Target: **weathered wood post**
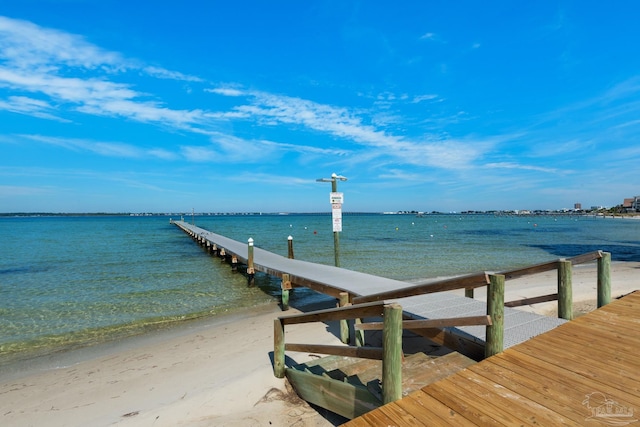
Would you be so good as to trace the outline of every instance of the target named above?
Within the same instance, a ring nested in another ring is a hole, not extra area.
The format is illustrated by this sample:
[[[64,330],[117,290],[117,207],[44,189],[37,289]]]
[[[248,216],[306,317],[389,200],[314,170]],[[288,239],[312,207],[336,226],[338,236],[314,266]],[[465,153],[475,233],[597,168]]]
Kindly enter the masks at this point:
[[[474,297],[474,288],[465,288],[465,297],[473,299]]]
[[[247,264],[248,286],[251,287],[255,285],[255,280],[254,257],[254,240],[250,237],[248,240],[248,249]]]
[[[274,375],[278,378],[284,378],[285,374],[285,343],[284,324],[281,319],[274,319]]]
[[[602,257],[597,260],[597,300],[598,308],[608,304],[611,300],[611,253],[605,252],[601,252]]]
[[[399,304],[393,303],[394,304],[385,305],[383,311],[383,350],[382,373],[382,383],[383,405],[398,400],[402,398],[402,359],[403,355],[402,346],[402,308]]]
[[[361,347],[365,345],[365,332],[364,330],[360,330],[354,327],[355,331],[354,330],[355,338],[355,344],[357,347]],[[355,325],[363,324],[362,323],[362,319],[358,318],[357,317],[354,321]]]
[[[226,260],[226,252],[224,248],[220,248],[219,253],[219,257],[220,257],[222,262],[225,262]]]
[[[493,274],[489,276],[490,282],[487,288],[487,314],[491,317],[492,325],[487,325],[485,336],[485,359],[503,351],[504,347],[504,307],[505,275]]]
[[[348,344],[350,342],[348,321],[345,319],[339,320],[340,326],[340,336],[341,342]],[[340,292],[339,297],[339,307],[344,307],[349,305],[349,294],[346,292]]]
[[[238,262],[237,256],[234,253],[231,258],[231,268],[233,272],[237,272]]]
[[[281,287],[281,298],[282,310],[287,311],[289,308],[289,295],[291,287],[290,275],[284,272],[282,276]]]
[[[294,259],[293,242],[293,238],[290,234],[290,236],[288,236],[288,258],[290,259]]]
[[[558,264],[558,317],[564,319],[569,320],[573,320],[572,295],[572,266],[571,261],[561,259]]]

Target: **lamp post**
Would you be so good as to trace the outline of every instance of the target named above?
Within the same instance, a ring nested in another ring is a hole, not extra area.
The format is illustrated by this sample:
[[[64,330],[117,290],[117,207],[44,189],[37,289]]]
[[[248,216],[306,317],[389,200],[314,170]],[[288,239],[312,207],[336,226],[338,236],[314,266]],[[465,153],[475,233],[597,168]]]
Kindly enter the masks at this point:
[[[333,173],[330,178],[322,178],[315,180],[318,182],[331,182],[332,186],[331,200],[332,206],[333,233],[334,237],[334,250],[335,266],[340,267],[339,256],[340,251],[339,246],[339,232],[342,231],[342,206],[343,200],[342,193],[337,193],[337,181],[347,181],[346,177]]]

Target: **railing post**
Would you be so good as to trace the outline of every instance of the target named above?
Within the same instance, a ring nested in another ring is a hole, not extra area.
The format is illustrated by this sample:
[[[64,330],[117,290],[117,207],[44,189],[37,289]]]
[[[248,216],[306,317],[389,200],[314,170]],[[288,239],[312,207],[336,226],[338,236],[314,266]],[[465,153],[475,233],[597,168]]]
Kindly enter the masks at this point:
[[[274,375],[278,378],[283,378],[285,375],[285,343],[284,324],[281,319],[276,318],[274,321]]]
[[[558,264],[558,317],[564,319],[569,320],[573,320],[572,293],[572,265],[570,261],[564,260],[560,260]]]
[[[355,337],[355,345],[358,347],[363,347],[365,344],[365,331],[354,328],[356,330],[354,331]],[[362,319],[358,318],[357,317],[354,321],[355,325],[362,324]]]
[[[282,273],[281,290],[281,296],[282,310],[285,311],[289,309],[289,293],[291,286],[290,275],[286,273]]]
[[[606,252],[602,252],[602,257],[597,260],[597,304],[598,308],[608,304],[611,300],[611,253]]]
[[[348,321],[345,319],[339,320],[340,326],[340,336],[341,342],[348,344],[350,342]],[[346,292],[340,292],[339,297],[339,307],[346,307],[349,303],[349,294]]]
[[[293,238],[290,234],[290,236],[288,236],[288,258],[290,259],[294,259],[293,242]]]
[[[251,287],[255,285],[255,280],[254,257],[254,240],[250,237],[248,240],[248,247],[247,268],[248,282],[248,286]]]
[[[403,355],[402,346],[402,307],[398,304],[393,304],[385,305],[383,311],[383,351],[382,374],[382,383],[383,405],[398,400],[402,398],[402,359]]]
[[[473,299],[474,297],[474,288],[465,288],[465,297]]]
[[[485,358],[495,355],[503,351],[504,345],[504,305],[505,275],[490,275],[490,283],[487,288],[487,313],[491,318],[492,325],[486,326],[485,349]]]

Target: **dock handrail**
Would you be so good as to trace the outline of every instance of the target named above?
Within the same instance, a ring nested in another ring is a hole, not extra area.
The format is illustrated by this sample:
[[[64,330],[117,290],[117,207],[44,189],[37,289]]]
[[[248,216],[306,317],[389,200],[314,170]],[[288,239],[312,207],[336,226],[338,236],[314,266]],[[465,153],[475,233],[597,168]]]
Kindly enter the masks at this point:
[[[383,403],[388,403],[401,398],[402,394],[402,331],[407,328],[411,330],[450,327],[464,325],[492,325],[490,316],[478,316],[442,319],[414,320],[402,320],[402,307],[396,303],[387,304],[378,301],[374,302],[277,317],[274,321],[274,375],[279,378],[283,378],[286,372],[285,357],[285,351],[310,352],[333,355],[382,360]],[[289,343],[285,343],[285,326],[306,323],[368,318],[381,316],[384,321],[364,324],[356,324],[353,328],[361,330],[383,330],[383,347],[367,347],[344,345],[328,345]]]
[[[570,298],[571,266],[597,260],[598,262],[597,287],[598,307],[605,305],[610,302],[610,254],[599,250],[567,258],[563,258],[522,268],[496,273],[505,277],[505,281],[548,271],[558,270],[559,274],[558,281],[559,289],[558,293],[513,301],[506,302],[505,306],[512,307],[556,300],[565,305]],[[424,284],[367,295],[353,297],[352,304],[360,304],[375,301],[391,300],[413,296],[460,289],[465,289],[465,296],[473,297],[473,289],[490,285],[490,273],[482,272]],[[563,307],[565,310],[559,310],[559,316],[565,318],[571,318],[570,307]],[[567,280],[569,287],[564,286]]]

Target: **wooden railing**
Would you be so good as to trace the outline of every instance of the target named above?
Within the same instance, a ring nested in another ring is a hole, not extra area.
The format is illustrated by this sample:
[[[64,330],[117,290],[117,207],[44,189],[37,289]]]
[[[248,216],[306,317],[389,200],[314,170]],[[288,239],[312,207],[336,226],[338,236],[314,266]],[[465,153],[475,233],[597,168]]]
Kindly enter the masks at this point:
[[[451,279],[368,295],[355,297],[351,300],[355,304],[367,302],[389,300],[425,294],[461,289],[465,289],[465,296],[473,297],[473,289],[489,285],[491,276],[499,275],[504,276],[506,281],[526,276],[554,270],[558,270],[558,292],[553,294],[507,302],[506,306],[513,307],[557,300],[559,301],[559,317],[571,319],[571,266],[597,260],[597,292],[598,308],[610,302],[611,297],[610,282],[610,269],[611,257],[610,253],[599,251],[592,252],[565,259],[563,258],[518,269],[491,274],[486,272],[457,277]]]
[[[444,319],[414,320],[402,320],[402,307],[397,303],[387,304],[380,302],[372,302],[337,308],[279,317],[274,322],[274,375],[279,378],[283,378],[286,374],[285,351],[311,352],[324,354],[382,360],[382,389],[383,403],[388,403],[400,399],[402,395],[402,333],[403,329],[418,330],[424,328],[437,328],[470,325],[491,325],[491,320],[489,316],[480,316]],[[353,320],[372,317],[377,318],[382,317],[383,321],[356,325],[355,329],[366,330],[382,330],[382,347],[374,347],[285,343],[285,326],[304,323],[319,322]]]
[[[569,320],[573,319],[572,288],[572,266],[596,260],[597,264],[597,303],[598,307],[608,304],[611,299],[611,279],[610,274],[611,254],[603,251],[595,251],[566,259],[562,258],[556,260],[518,269],[496,273],[483,272],[425,284],[374,294],[354,297],[351,302],[356,305],[376,301],[392,300],[406,297],[439,292],[465,289],[465,296],[473,298],[475,288],[487,286],[487,314],[491,320],[492,325],[487,325],[485,341],[485,358],[503,351],[504,315],[504,307],[514,307],[558,300],[558,317]],[[558,270],[557,293],[507,302],[504,301],[505,281],[553,270]]]

